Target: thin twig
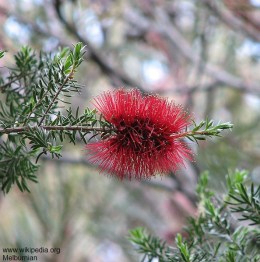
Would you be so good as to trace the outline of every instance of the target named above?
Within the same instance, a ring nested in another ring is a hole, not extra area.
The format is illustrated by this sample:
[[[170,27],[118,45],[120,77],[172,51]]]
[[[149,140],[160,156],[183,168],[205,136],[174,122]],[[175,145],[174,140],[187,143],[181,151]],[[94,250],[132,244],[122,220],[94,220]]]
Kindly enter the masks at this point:
[[[190,136],[196,135],[209,136],[213,136],[212,132],[208,131],[187,131],[189,132],[185,132],[171,135],[172,138],[177,139]]]
[[[22,76],[21,75],[21,74],[17,76],[17,79],[13,79],[13,80],[8,82],[1,86],[0,87],[1,92],[2,91],[7,87],[13,83],[19,80],[18,77]]]
[[[115,131],[115,130],[111,128],[95,127],[77,126],[40,126],[40,129],[41,128],[48,131],[71,131],[90,132],[94,131],[99,132],[111,132]],[[32,129],[36,129],[39,128],[39,126],[24,126],[22,127],[3,128],[0,129],[0,134],[21,133]]]
[[[74,68],[72,68],[71,72],[67,76],[62,84],[59,88],[57,92],[49,105],[41,119],[38,125],[38,126],[42,126],[41,125],[43,122],[46,116],[49,112],[51,108],[56,100],[58,96],[64,87],[72,76],[74,72]]]
[[[31,72],[24,74],[22,73],[14,77],[17,79],[14,79],[8,82],[1,86],[0,85],[0,90],[2,91],[7,87],[12,84],[15,83],[15,82],[20,80],[20,78],[31,75],[31,74],[35,74],[37,72]]]
[[[28,121],[29,121],[30,117],[34,111],[42,102],[49,92],[49,90],[45,91],[45,92],[42,97],[34,106],[31,111],[28,115],[24,122],[25,125]]]
[[[109,133],[117,131],[113,128],[96,127],[76,126],[24,126],[22,127],[2,128],[0,130],[0,134],[20,133],[34,129],[41,128],[48,131],[71,131],[90,132],[94,131],[99,132],[107,132]],[[171,137],[175,139],[179,139],[185,137],[196,135],[207,136],[213,136],[212,132],[208,131],[188,131],[186,132],[179,133],[175,134],[172,134]]]

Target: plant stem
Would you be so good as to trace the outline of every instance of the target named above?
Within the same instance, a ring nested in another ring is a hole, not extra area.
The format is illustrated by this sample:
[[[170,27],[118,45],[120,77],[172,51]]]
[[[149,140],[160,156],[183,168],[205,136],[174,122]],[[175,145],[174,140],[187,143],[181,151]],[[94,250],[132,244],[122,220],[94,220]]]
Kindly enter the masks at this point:
[[[39,127],[49,131],[74,131],[89,132],[93,131],[102,132],[113,132],[117,131],[113,128],[92,127],[80,126],[43,126],[45,125],[41,126]],[[20,133],[32,129],[40,128],[38,127],[40,126],[23,126],[21,127],[1,128],[0,129],[0,134]],[[212,133],[211,132],[203,131],[195,131],[197,132],[191,131],[187,131],[189,132],[177,133],[179,134],[174,134],[170,137],[177,138],[175,139],[185,137],[192,135],[203,135],[207,136],[208,135],[212,135]]]
[[[111,132],[115,130],[111,128],[112,129],[98,127],[94,127],[78,126],[40,126],[40,128],[50,131],[74,131],[89,132],[93,131],[102,132]],[[0,129],[0,134],[21,133],[32,129],[36,129],[39,128],[38,126],[24,126],[22,127],[4,128]]]
[[[30,117],[36,108],[37,107],[41,104],[43,100],[47,95],[49,92],[49,90],[45,91],[45,92],[42,97],[34,106],[31,111],[28,115],[25,121],[24,120],[24,125],[29,121]],[[46,112],[45,113],[46,115]]]
[[[57,92],[52,100],[49,105],[41,119],[38,125],[38,126],[42,126],[41,125],[43,122],[46,116],[50,110],[55,101],[59,95],[63,88],[67,83],[72,76],[74,72],[74,68],[72,68],[71,72],[68,74],[64,81],[59,88]]]
[[[211,136],[215,135],[212,132],[208,131],[189,131],[185,132],[176,134],[172,134],[171,137],[176,138],[188,137],[189,136],[198,135]]]

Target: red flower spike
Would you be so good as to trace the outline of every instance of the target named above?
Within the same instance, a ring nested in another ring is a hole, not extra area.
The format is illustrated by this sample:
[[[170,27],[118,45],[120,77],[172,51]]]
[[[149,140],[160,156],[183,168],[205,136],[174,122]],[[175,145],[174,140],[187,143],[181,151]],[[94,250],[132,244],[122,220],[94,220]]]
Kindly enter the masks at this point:
[[[129,179],[136,178],[138,179],[149,178],[159,173],[166,173],[171,170],[175,170],[184,164],[184,159],[191,159],[191,150],[179,139],[173,138],[172,135],[184,131],[191,122],[190,116],[180,107],[171,102],[157,96],[142,96],[141,92],[137,90],[132,90],[128,91],[121,89],[118,90],[106,92],[94,100],[94,105],[102,114],[106,121],[112,124],[115,131],[108,137],[98,142],[90,143],[86,147],[90,154],[90,161],[100,166],[102,170],[107,172],[121,179]]]

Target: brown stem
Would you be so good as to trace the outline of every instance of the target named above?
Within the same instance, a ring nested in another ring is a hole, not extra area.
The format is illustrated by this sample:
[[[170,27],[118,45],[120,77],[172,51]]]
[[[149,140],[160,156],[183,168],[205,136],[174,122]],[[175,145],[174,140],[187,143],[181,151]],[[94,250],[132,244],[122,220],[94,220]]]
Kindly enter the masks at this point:
[[[48,131],[74,131],[89,132],[93,131],[102,132],[115,132],[116,130],[112,128],[95,127],[77,126],[39,126],[42,128]],[[32,127],[28,126],[24,126],[22,127],[2,128],[0,130],[0,134],[20,133],[32,129],[40,128],[38,126],[34,126]],[[185,132],[176,134],[172,134],[171,138],[172,137],[176,139],[185,137],[193,135],[203,135],[207,136],[208,135],[212,135],[212,132],[204,131],[189,131]]]
[[[181,138],[193,135],[201,135],[208,136],[213,135],[212,132],[206,131],[189,131],[181,133],[171,135],[171,137],[176,138]]]
[[[94,127],[78,126],[41,126],[41,128],[42,128],[49,131],[74,131],[89,132],[93,131],[102,132],[111,132],[115,130],[111,128]],[[29,129],[34,129],[38,128],[37,126],[31,127],[27,126],[24,126],[22,127],[4,128],[0,129],[0,134],[1,134],[20,133],[26,131],[31,130]]]

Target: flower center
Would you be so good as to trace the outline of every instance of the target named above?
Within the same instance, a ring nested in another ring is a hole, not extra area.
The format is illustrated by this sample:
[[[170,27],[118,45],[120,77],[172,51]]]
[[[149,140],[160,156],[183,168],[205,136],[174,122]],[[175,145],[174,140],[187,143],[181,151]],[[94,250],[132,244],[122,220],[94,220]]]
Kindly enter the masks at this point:
[[[129,147],[137,153],[151,153],[161,151],[163,151],[168,144],[170,144],[170,134],[163,128],[158,127],[157,125],[153,123],[148,119],[135,119],[132,123],[128,124],[123,119],[116,125],[117,129],[117,142],[123,147]]]

